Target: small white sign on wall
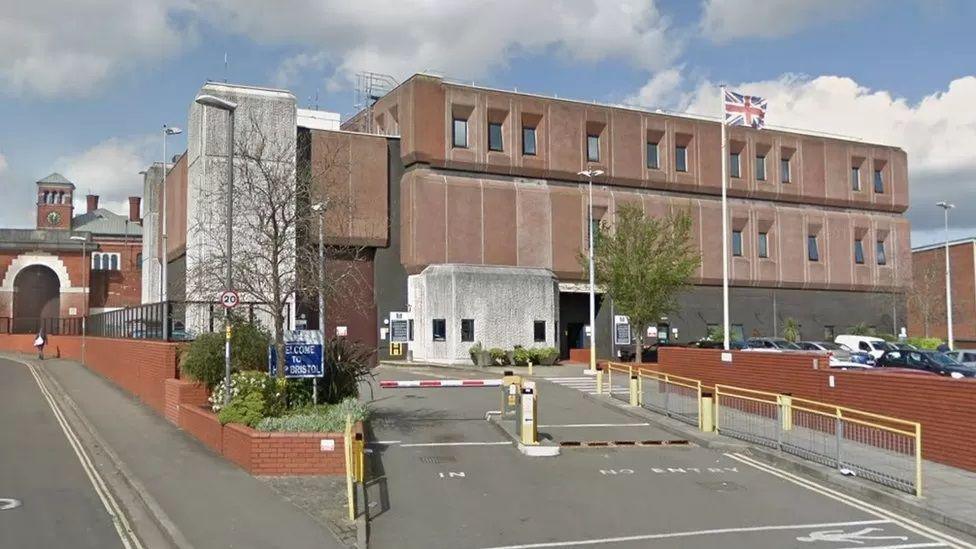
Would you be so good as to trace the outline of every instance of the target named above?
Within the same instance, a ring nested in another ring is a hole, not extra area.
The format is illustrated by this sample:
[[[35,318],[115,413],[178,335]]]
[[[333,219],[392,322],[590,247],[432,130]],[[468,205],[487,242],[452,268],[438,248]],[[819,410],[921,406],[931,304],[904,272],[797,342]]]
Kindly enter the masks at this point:
[[[330,452],[335,451],[335,440],[331,439],[320,439],[320,451],[325,452]]]
[[[724,362],[731,363],[732,361],[732,353],[728,352],[725,352],[721,353],[721,361]]]
[[[75,307],[69,307],[68,314],[69,312],[69,315],[73,316],[77,315],[77,308]]]
[[[831,374],[828,378],[828,384],[830,388],[834,388],[835,386],[835,377],[832,375]]]
[[[339,337],[346,337],[348,334],[348,327],[346,326],[336,326],[336,336]]]

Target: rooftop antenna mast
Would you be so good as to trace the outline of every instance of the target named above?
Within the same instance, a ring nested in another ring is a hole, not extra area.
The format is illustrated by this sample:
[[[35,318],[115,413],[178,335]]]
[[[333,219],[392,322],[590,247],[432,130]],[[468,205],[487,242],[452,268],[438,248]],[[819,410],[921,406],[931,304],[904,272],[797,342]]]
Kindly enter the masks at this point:
[[[361,131],[368,133],[374,133],[373,106],[378,100],[400,84],[392,75],[364,71],[356,74],[356,82],[354,104],[357,111],[365,111]]]
[[[224,54],[224,67],[225,71],[224,78],[224,83],[227,83],[228,71],[228,55],[226,51]]]

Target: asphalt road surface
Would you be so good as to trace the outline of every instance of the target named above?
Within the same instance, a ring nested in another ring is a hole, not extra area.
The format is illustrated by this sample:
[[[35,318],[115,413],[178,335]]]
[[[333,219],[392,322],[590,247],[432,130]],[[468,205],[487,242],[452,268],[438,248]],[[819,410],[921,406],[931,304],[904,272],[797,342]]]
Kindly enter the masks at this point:
[[[874,506],[764,464],[742,453],[717,451],[694,446],[564,449],[558,458],[532,458],[521,455],[502,432],[484,419],[485,411],[499,409],[502,394],[498,388],[408,389],[374,389],[372,430],[367,435],[371,471],[368,492],[372,548],[493,548],[524,549],[550,547],[681,548],[871,548],[970,547],[973,540]],[[539,430],[554,440],[672,440],[676,437],[622,413],[582,398],[577,389],[540,381]],[[379,379],[424,379],[474,377],[477,373],[439,369],[380,368]]]
[[[122,547],[122,542],[112,520],[34,377],[28,367],[18,362],[0,359],[0,548],[62,547],[83,548],[105,548]]]

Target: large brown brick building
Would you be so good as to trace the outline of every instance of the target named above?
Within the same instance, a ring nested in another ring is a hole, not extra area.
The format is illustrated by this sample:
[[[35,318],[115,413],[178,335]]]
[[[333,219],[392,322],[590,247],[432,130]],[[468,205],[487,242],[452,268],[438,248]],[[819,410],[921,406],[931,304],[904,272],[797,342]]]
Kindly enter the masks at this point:
[[[142,231],[140,216],[140,198],[131,196],[129,216],[124,216],[98,207],[98,195],[87,195],[87,212],[75,216],[73,204],[74,183],[55,173],[37,182],[36,225],[35,229],[0,229],[0,331],[34,332],[43,324],[51,332],[78,328],[69,321],[90,314],[138,304],[140,300]]]
[[[621,203],[639,204],[649,216],[680,208],[690,213],[703,262],[678,311],[648,329],[662,336],[688,341],[721,324],[721,163],[719,123],[704,118],[551,98],[453,83],[431,75],[414,75],[335,130],[297,120],[297,160],[310,159],[312,166],[342,158],[342,170],[316,170],[315,188],[350,205],[326,218],[328,243],[365,247],[369,252],[355,260],[360,282],[348,292],[369,306],[353,310],[342,297],[327,307],[327,324],[374,345],[389,337],[391,312],[414,318],[410,345],[419,359],[464,360],[467,346],[480,341],[487,346],[558,345],[563,355],[586,344],[587,302],[584,270],[579,258],[587,242],[587,188],[578,172],[594,167],[605,171],[594,187],[594,217],[610,222]],[[787,317],[798,320],[804,339],[828,339],[860,321],[892,333],[905,323],[903,295],[912,275],[909,240],[907,157],[900,148],[807,133],[737,128],[730,130],[731,322],[736,336],[779,334]],[[601,298],[597,318],[599,355],[612,355],[609,335],[614,306]],[[208,83],[205,92],[234,98],[288,93]],[[553,299],[520,290],[538,282],[540,273],[550,273]],[[196,184],[177,164],[170,176],[173,189],[192,189]],[[315,328],[316,306],[299,304],[298,311]],[[170,250],[185,253],[187,238],[175,239],[170,229]],[[189,143],[208,143],[193,136],[198,124],[191,112]],[[485,315],[498,299],[511,305]],[[177,197],[171,201],[185,212],[188,199]],[[171,219],[186,219],[185,213],[172,211]],[[206,130],[220,137],[222,128]]]
[[[946,291],[945,262],[945,244],[933,244],[912,249],[913,275],[914,279],[909,301],[909,334],[913,336],[936,337],[945,340],[947,336]],[[976,238],[971,237],[950,242],[949,249],[953,321],[953,337],[956,348],[976,348]]]

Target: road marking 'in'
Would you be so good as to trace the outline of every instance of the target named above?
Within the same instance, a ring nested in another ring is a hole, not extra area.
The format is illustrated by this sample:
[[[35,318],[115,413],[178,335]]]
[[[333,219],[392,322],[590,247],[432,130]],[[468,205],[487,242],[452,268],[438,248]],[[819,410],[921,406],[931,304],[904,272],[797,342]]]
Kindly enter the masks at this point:
[[[976,545],[971,544],[900,515],[830,488],[756,460],[740,453],[726,453],[725,456],[777,477],[855,508],[877,517],[887,519],[906,529],[931,540],[941,542],[941,544],[957,548],[976,549]],[[930,545],[899,545],[891,547],[924,547],[941,546],[929,544]]]
[[[651,540],[739,533],[790,530],[808,530],[823,528],[883,524],[892,523],[892,520],[870,520],[864,521],[812,524],[778,525],[743,527],[653,534],[556,542],[549,542],[493,547],[488,549],[539,549],[543,548],[607,544]]]
[[[79,439],[68,423],[56,402],[32,364],[16,360],[27,366],[54,415],[56,420],[61,428],[100,500],[109,515],[125,549],[142,549],[142,544],[136,536],[122,510],[84,449]]]

